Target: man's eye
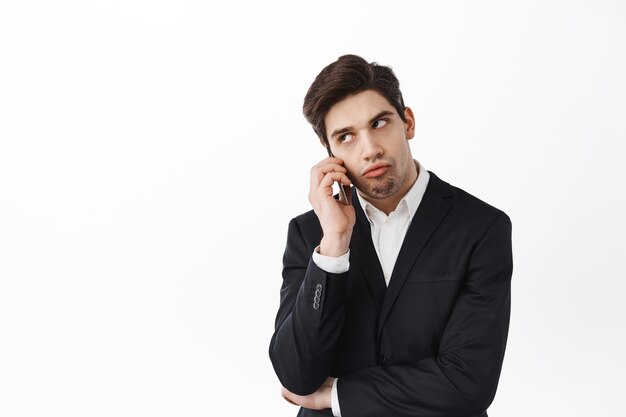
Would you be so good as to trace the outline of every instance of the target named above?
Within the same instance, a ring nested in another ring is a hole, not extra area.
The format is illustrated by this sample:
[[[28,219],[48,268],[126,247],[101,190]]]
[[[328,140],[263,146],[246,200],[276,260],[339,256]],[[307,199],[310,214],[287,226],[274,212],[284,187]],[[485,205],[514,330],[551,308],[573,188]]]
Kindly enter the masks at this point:
[[[380,120],[376,120],[373,124],[372,127],[376,129],[376,128],[380,128],[386,125],[387,123],[387,121],[383,119],[378,119]]]
[[[351,141],[353,139],[353,135],[351,133],[347,133],[345,134],[344,134],[339,137],[339,141],[343,143]]]

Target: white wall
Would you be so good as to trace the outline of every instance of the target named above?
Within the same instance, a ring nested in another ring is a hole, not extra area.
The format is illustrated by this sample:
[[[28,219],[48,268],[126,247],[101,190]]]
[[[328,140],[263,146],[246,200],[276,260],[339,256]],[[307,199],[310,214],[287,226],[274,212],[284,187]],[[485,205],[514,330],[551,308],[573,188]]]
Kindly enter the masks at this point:
[[[417,119],[417,136],[411,145],[416,158],[442,178],[506,211],[513,220],[514,245],[513,308],[507,355],[491,416],[615,415],[622,408],[624,335],[625,175],[623,163],[626,135],[626,5],[618,1],[332,2],[254,2],[158,1],[8,1],[0,3],[0,416],[196,416],[295,415],[296,408],[282,401],[267,351],[279,298],[281,260],[289,218],[310,208],[306,199],[309,168],[325,155],[301,113],[302,98],[320,68],[347,52],[393,67]]]

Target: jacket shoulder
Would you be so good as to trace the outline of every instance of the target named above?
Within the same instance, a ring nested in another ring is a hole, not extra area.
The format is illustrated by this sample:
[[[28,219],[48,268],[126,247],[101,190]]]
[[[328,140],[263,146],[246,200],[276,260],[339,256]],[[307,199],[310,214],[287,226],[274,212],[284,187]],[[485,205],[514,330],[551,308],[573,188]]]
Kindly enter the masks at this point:
[[[291,219],[291,223],[296,223],[301,230],[316,229],[321,228],[318,217],[312,209],[307,212],[300,214],[295,217]]]
[[[486,202],[463,189],[449,183],[439,178],[433,173],[429,171],[431,175],[431,181],[434,181],[434,187],[438,189],[445,196],[451,197],[453,201],[453,206],[456,212],[468,221],[473,222],[489,224],[502,216],[510,223],[510,218],[504,211]]]
[[[456,193],[459,203],[470,210],[482,213],[488,217],[496,217],[503,216],[508,217],[508,215],[502,210],[494,206],[458,187],[452,186]]]
[[[313,210],[311,210],[296,216],[290,220],[288,229],[289,231],[289,236],[298,235],[303,239],[307,246],[311,251],[318,245],[321,240],[323,232],[317,216]]]

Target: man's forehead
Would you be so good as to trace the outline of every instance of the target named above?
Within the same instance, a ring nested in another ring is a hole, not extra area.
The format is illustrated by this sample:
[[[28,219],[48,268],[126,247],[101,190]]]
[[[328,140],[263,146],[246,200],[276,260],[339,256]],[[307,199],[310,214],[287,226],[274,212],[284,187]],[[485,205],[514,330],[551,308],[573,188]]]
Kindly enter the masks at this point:
[[[369,123],[370,119],[383,111],[389,111],[397,113],[394,107],[388,102],[386,98],[376,91],[372,90],[367,90],[357,94],[349,96],[333,105],[325,116],[325,123],[327,132],[346,127],[353,127],[357,125]]]

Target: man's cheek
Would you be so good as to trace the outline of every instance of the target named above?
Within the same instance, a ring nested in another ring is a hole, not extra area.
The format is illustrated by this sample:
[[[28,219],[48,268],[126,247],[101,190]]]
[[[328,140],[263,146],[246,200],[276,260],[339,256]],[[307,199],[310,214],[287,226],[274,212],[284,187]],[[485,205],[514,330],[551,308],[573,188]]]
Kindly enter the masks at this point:
[[[347,175],[350,180],[354,183],[355,183],[355,180],[358,181],[358,174],[356,174],[356,171],[351,169],[347,168]]]

